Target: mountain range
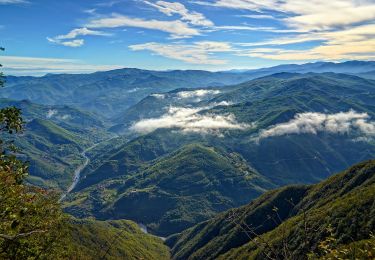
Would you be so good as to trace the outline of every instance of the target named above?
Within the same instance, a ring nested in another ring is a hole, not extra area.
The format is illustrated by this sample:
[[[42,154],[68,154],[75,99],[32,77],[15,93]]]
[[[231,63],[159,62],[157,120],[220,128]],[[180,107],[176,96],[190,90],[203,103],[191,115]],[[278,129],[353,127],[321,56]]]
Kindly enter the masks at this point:
[[[215,72],[197,71],[149,71],[130,69],[74,75],[65,74],[40,77],[7,77],[7,87],[0,89],[0,107],[14,106],[22,109],[26,129],[15,140],[23,152],[17,156],[29,161],[30,169],[29,183],[67,193],[62,202],[65,211],[77,218],[78,233],[84,232],[83,250],[89,255],[96,254],[91,248],[100,241],[89,243],[99,232],[122,232],[116,228],[138,231],[130,221],[134,221],[156,236],[166,237],[173,259],[238,259],[247,258],[262,259],[266,250],[280,251],[286,238],[290,243],[288,250],[301,257],[306,251],[317,252],[331,223],[335,227],[337,245],[346,245],[350,242],[344,234],[365,245],[373,229],[373,208],[371,204],[374,170],[374,161],[359,164],[339,175],[331,176],[357,163],[375,158],[375,62],[352,61],[341,63],[318,62],[300,65],[286,65],[256,70]],[[311,224],[318,223],[322,228],[316,236],[309,237],[310,244],[302,244],[301,223],[304,214],[309,214]],[[161,253],[161,259],[170,258],[165,248],[157,238],[148,249],[136,257],[146,257]],[[268,242],[259,246],[254,240],[254,234],[241,231],[243,222],[249,227],[256,227],[257,238]],[[342,218],[342,223],[337,221],[346,214],[352,214],[358,222],[356,227],[350,227],[348,218]],[[118,257],[125,252],[121,251],[111,252]],[[362,230],[357,235],[352,230]],[[79,180],[72,186],[72,179]]]

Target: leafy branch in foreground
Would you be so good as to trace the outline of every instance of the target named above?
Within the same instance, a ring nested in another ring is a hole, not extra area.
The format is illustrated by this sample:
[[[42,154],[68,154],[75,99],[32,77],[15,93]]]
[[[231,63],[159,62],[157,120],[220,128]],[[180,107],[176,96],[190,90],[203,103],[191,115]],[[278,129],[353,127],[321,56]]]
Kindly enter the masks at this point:
[[[302,209],[300,213],[301,217],[301,229],[302,227],[301,237],[302,257],[301,252],[297,254],[291,247],[287,233],[288,226],[283,224],[284,220],[280,217],[278,207],[272,209],[273,213],[267,216],[267,220],[272,221],[279,229],[280,238],[278,243],[267,239],[267,236],[257,233],[257,229],[261,229],[262,225],[255,227],[249,225],[243,220],[238,222],[239,216],[232,212],[228,219],[245,233],[249,239],[255,246],[259,253],[258,257],[262,259],[276,260],[301,259],[316,260],[321,259],[325,260],[342,259],[375,259],[375,238],[374,234],[370,233],[369,238],[357,241],[351,237],[352,243],[346,244],[342,244],[335,235],[335,230],[330,223],[326,228],[314,226],[310,218],[309,211]],[[322,231],[325,233],[322,239],[314,243],[312,239],[314,233]],[[294,207],[296,206],[291,199],[286,201]]]
[[[35,187],[30,186],[23,184],[28,173],[28,165],[17,158],[17,150],[13,144],[12,139],[12,135],[22,131],[23,123],[20,109],[13,107],[0,108],[0,217],[0,259],[53,259],[64,257],[68,251],[62,246],[66,237],[65,232],[66,221],[59,204],[57,202],[59,196],[51,192]],[[0,88],[5,84],[4,75],[0,72]]]

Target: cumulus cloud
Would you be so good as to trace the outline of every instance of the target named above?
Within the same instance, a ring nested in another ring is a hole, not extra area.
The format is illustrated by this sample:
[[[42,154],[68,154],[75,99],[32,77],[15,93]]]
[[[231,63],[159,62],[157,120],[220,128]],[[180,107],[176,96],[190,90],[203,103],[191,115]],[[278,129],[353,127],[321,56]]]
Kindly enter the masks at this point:
[[[303,113],[296,114],[294,118],[288,122],[275,125],[267,129],[260,132],[259,139],[275,136],[280,136],[294,134],[316,134],[320,132],[325,132],[337,134],[348,134],[352,132],[356,132],[366,136],[375,136],[375,121],[369,121],[370,117],[367,113],[358,113],[353,110],[349,110],[351,111],[332,114],[317,113],[313,112]]]
[[[203,110],[209,108],[197,108],[175,107],[170,107],[166,114],[158,118],[154,118],[141,120],[133,124],[131,130],[141,133],[148,133],[161,128],[177,129],[187,133],[191,132],[209,134],[220,134],[220,131],[225,130],[243,130],[252,126],[238,122],[233,114],[220,115],[208,114],[198,114]]]
[[[181,16],[181,20],[186,21],[193,25],[200,26],[212,26],[214,25],[212,21],[208,20],[203,14],[193,11],[189,11],[182,3],[174,2],[158,1],[155,3],[153,3],[149,1],[143,1],[147,4],[156,8],[161,12],[167,15],[168,16],[172,16],[173,14],[177,14]]]
[[[180,99],[192,99],[192,98],[196,99],[197,102],[201,101],[204,97],[216,95],[221,93],[221,91],[219,90],[214,90],[198,89],[200,90],[186,91],[182,91],[177,93],[177,97]]]
[[[49,109],[51,110],[48,110],[46,117],[48,119],[49,119],[58,114],[58,111],[54,109]]]

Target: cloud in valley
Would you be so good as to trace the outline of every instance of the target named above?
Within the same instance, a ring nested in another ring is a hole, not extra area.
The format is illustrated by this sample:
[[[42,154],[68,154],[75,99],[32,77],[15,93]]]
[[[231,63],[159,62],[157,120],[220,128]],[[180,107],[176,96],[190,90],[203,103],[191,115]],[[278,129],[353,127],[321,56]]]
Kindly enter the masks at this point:
[[[238,122],[233,114],[220,115],[212,114],[198,114],[203,110],[207,109],[210,107],[200,108],[172,107],[170,107],[166,114],[158,118],[154,118],[141,120],[135,123],[131,128],[133,131],[141,133],[148,133],[161,128],[175,128],[187,133],[190,132],[212,134],[219,134],[223,130],[243,130],[252,126]]]
[[[177,93],[177,97],[180,99],[189,99],[194,98],[198,100],[196,101],[200,101],[204,97],[216,95],[221,93],[221,91],[219,90],[214,90],[198,89],[200,90],[186,91],[182,91]]]
[[[54,109],[50,109],[47,113],[46,118],[49,119],[58,114],[58,111]]]
[[[164,99],[165,98],[165,94],[160,94],[157,93],[149,95],[158,99]]]
[[[358,132],[363,135],[368,136],[375,136],[375,121],[370,121],[370,116],[366,113],[359,113],[353,110],[349,110],[351,111],[332,114],[317,113],[313,112],[303,113],[296,114],[294,118],[288,122],[275,125],[266,130],[261,131],[259,138],[260,139],[276,136],[280,136],[294,134],[316,134],[320,132],[325,132],[337,134],[348,134],[352,132]]]

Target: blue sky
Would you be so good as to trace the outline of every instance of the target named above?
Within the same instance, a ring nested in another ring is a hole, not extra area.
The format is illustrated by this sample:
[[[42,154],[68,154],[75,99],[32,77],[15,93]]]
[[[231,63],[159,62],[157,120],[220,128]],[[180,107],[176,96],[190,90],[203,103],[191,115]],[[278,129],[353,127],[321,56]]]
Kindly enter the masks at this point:
[[[126,67],[161,70],[172,69],[195,69],[218,70],[256,68],[288,63],[301,63],[317,61],[374,60],[375,54],[375,0],[215,0],[169,1],[139,0],[62,0],[58,1],[44,0],[0,0],[0,45],[6,48],[0,59],[6,73],[21,75],[41,75],[46,73],[87,72]]]

